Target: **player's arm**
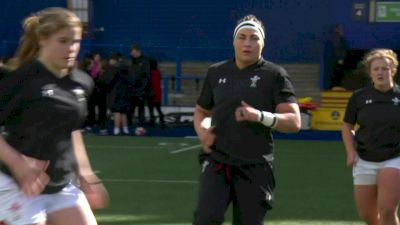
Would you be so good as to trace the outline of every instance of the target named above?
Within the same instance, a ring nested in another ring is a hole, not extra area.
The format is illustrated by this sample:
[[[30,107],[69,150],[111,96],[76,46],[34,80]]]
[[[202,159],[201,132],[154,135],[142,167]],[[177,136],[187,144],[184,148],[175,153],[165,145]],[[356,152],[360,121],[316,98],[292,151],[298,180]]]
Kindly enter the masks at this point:
[[[3,163],[12,173],[14,178],[17,182],[22,192],[29,196],[34,196],[40,194],[46,186],[49,181],[49,177],[46,173],[46,170],[49,164],[49,161],[45,161],[26,156],[20,153],[7,143],[4,138],[0,136],[0,163]]]
[[[277,105],[276,109],[276,113],[274,113],[276,117],[276,124],[275,129],[281,132],[297,132],[300,130],[301,126],[301,120],[300,111],[299,107],[297,103],[288,103],[284,102],[286,103],[281,103]]]
[[[345,146],[346,153],[347,157],[346,163],[348,166],[352,166],[353,165],[357,162],[358,156],[354,146],[354,136],[355,134],[354,125],[346,122],[344,122],[342,128],[342,139]]]
[[[12,146],[0,135],[0,164],[5,165],[12,174],[14,179],[16,180],[22,192],[29,196],[32,196],[40,194],[46,186],[49,180],[46,170],[49,164],[49,161],[39,160],[25,155],[19,152]],[[21,94],[26,82],[25,77],[18,73],[9,73],[0,81],[0,124],[5,122],[14,109],[19,107],[20,103],[27,97]]]
[[[72,132],[72,138],[74,150],[74,153],[77,161],[78,167],[78,172],[79,176],[87,177],[88,178],[93,179],[89,182],[97,182],[98,180],[97,176],[95,175],[93,171],[87,154],[82,135],[80,131],[77,130]]]
[[[77,161],[78,167],[78,172],[80,187],[85,194],[88,201],[92,208],[104,208],[108,203],[108,196],[107,192],[100,179],[96,175],[93,171],[88,157],[81,132],[81,131],[77,130],[72,132],[72,138],[75,156]]]
[[[242,105],[235,110],[235,116],[237,121],[247,121],[258,122],[266,126],[277,130],[281,132],[298,132],[301,126],[301,122],[300,111],[297,103],[286,103],[288,102],[278,104],[276,108],[276,113],[272,113],[267,111],[263,111],[255,108],[243,101],[241,103]]]
[[[200,106],[200,105],[196,104],[195,108],[194,117],[194,127],[197,134],[203,146],[203,150],[207,153],[209,153],[213,150],[209,147],[213,145],[215,140],[215,136],[214,132],[215,126],[211,127],[203,122],[206,118],[211,116],[211,111],[207,110]]]

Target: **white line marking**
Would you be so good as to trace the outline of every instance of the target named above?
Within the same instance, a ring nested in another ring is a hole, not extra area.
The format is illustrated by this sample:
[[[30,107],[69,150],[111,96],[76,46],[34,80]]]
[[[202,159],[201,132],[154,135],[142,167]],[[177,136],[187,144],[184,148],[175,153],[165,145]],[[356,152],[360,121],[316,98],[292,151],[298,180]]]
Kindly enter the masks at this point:
[[[176,150],[170,152],[170,154],[174,154],[183,152],[191,150],[197,148],[201,147],[203,145],[195,145],[193,146],[188,146],[190,147],[183,148]]]
[[[132,183],[130,182],[139,183],[180,183],[193,184],[197,184],[198,182],[199,181],[191,180],[172,180],[154,179],[121,179],[107,178],[103,178],[105,179],[101,179],[105,182],[125,183]]]
[[[186,136],[183,138],[192,139],[199,139],[199,137],[197,136]]]
[[[109,145],[86,145],[86,147],[91,148],[102,148],[119,149],[156,149],[154,148],[161,149],[165,149],[165,146],[139,146],[135,145],[127,146]]]

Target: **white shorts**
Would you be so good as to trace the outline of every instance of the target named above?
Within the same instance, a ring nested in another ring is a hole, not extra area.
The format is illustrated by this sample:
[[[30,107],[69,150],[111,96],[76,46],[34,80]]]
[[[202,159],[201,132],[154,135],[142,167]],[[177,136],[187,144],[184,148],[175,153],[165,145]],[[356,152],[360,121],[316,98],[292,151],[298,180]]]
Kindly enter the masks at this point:
[[[17,225],[36,224],[46,220],[47,214],[63,209],[81,205],[85,207],[90,207],[85,196],[81,190],[72,184],[70,184],[57,193],[53,194],[44,194],[33,197],[29,197],[23,194],[13,179],[0,171],[0,221],[4,221],[9,225]]]
[[[395,158],[391,159],[381,162],[372,162],[363,160],[359,158],[356,164],[353,168],[353,175],[354,185],[376,185],[377,183],[377,178],[379,170],[385,168],[396,168],[400,170],[400,157]]]

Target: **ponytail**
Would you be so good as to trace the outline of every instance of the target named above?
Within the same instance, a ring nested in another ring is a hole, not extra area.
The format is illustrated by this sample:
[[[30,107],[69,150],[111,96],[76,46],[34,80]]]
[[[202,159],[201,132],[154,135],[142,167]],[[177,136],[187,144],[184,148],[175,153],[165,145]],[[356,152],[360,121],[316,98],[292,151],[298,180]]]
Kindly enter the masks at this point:
[[[39,50],[38,35],[37,31],[39,24],[39,17],[35,15],[32,15],[24,20],[23,25],[24,33],[20,40],[20,44],[16,52],[15,57],[16,58],[12,65],[11,65],[13,69],[16,69],[26,62],[33,58],[37,56]]]

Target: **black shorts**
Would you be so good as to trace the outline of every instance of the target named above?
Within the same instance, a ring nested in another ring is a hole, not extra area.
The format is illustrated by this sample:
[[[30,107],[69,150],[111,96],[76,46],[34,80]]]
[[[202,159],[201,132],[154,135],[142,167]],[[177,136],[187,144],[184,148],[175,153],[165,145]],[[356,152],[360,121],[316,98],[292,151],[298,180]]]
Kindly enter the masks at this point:
[[[231,202],[233,205],[233,225],[262,225],[267,211],[272,208],[273,198],[273,190],[275,186],[275,182],[271,165],[267,162],[258,164],[242,165],[229,165],[220,163],[214,160],[207,155],[201,165],[200,185],[199,190],[198,202],[194,217],[193,225],[219,225],[223,223],[225,212]]]

